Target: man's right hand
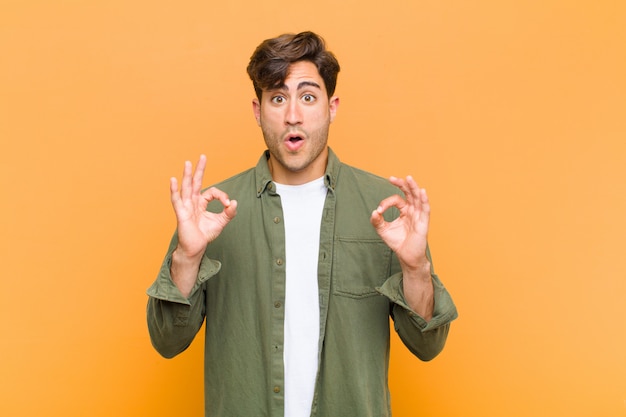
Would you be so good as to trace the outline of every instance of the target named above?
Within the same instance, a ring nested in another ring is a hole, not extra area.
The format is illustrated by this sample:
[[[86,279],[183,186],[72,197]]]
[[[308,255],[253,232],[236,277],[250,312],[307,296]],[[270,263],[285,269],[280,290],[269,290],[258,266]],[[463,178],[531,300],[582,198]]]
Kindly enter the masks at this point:
[[[229,199],[227,194],[213,186],[201,193],[204,172],[206,165],[206,155],[201,155],[195,171],[192,174],[192,163],[186,160],[180,190],[176,178],[170,178],[171,201],[177,218],[178,245],[172,255],[171,275],[174,282],[185,297],[189,295],[196,281],[201,259],[208,244],[217,238],[224,228],[236,214],[237,201]],[[213,200],[219,200],[225,208],[219,213],[213,213],[206,210],[208,203]]]

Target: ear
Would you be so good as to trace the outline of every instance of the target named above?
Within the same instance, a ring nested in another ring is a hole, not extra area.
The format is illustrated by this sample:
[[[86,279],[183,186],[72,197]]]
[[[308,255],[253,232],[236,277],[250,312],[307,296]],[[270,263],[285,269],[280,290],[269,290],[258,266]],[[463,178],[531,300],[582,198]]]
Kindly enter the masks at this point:
[[[260,104],[259,100],[256,98],[252,100],[252,104],[254,116],[259,127],[261,124],[260,120],[261,114]]]
[[[337,110],[339,106],[340,101],[338,96],[334,96],[329,99],[329,103],[330,121],[333,122],[334,118],[335,118]]]

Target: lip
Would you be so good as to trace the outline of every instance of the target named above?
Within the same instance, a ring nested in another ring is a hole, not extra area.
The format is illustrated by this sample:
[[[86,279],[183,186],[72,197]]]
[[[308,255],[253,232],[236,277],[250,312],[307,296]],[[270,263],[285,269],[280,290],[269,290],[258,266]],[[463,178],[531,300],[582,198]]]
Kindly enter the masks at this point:
[[[297,132],[287,134],[284,138],[284,143],[287,148],[290,152],[295,152],[299,150],[304,144],[306,139],[304,135]]]

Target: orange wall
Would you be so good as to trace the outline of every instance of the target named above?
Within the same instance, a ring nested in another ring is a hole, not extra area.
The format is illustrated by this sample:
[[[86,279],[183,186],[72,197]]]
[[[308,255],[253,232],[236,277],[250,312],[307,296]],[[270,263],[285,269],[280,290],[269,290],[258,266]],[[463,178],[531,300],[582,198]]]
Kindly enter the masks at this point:
[[[145,291],[155,276],[175,222],[168,197],[168,177],[181,174],[182,162],[206,151],[212,164],[207,184],[255,164],[263,143],[251,113],[252,88],[244,73],[248,58],[259,41],[286,31],[314,30],[323,34],[343,64],[337,92],[343,100],[331,132],[331,144],[343,160],[386,176],[414,174],[429,191],[433,208],[431,242],[436,268],[458,304],[460,318],[453,326],[446,350],[433,363],[420,363],[393,341],[391,383],[395,416],[626,416],[626,216],[626,3],[619,1],[380,1],[256,2],[246,0],[169,2],[106,0],[2,0],[0,7],[0,212],[2,283],[0,290],[0,416],[143,416],[202,415],[202,340],[173,361],[160,358],[151,348],[145,324]]]

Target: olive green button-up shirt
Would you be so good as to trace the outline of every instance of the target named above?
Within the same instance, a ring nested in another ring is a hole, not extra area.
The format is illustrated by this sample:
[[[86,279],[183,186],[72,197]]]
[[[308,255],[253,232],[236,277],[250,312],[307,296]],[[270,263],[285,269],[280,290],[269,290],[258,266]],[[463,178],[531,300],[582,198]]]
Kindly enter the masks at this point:
[[[237,215],[207,248],[194,289],[188,298],[183,297],[170,278],[171,254],[177,244],[176,234],[172,240],[158,277],[148,291],[148,326],[153,346],[165,357],[172,357],[188,348],[205,319],[205,415],[224,417],[282,417],[284,413],[283,331],[285,295],[285,236],[280,196],[276,192],[268,167],[266,152],[255,167],[216,185],[238,202]],[[320,328],[318,356],[319,364],[311,415],[318,417],[379,417],[391,415],[390,397],[387,383],[391,316],[396,331],[409,350],[422,360],[433,359],[444,347],[450,324],[458,315],[453,301],[432,270],[435,304],[434,317],[428,323],[409,308],[403,295],[401,270],[396,257],[371,226],[370,216],[381,200],[399,191],[386,180],[343,164],[330,149],[325,181],[328,189],[320,231],[318,270]],[[389,221],[398,215],[397,210],[391,209],[384,214]],[[212,211],[221,211],[221,206],[214,202],[208,208]]]

